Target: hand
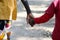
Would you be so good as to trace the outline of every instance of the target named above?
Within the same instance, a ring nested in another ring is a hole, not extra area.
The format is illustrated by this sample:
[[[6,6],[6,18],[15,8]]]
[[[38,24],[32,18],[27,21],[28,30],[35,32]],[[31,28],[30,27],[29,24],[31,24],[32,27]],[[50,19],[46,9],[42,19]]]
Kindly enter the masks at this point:
[[[28,24],[28,20],[32,18],[33,18],[33,17],[32,13],[28,13],[30,14],[27,14],[27,18],[26,19]]]
[[[33,18],[34,18],[32,14],[33,13],[31,13],[27,15],[27,23],[29,23],[33,28],[34,23],[35,25]]]
[[[32,28],[35,24],[34,19],[32,18],[28,20],[28,22],[31,26]]]

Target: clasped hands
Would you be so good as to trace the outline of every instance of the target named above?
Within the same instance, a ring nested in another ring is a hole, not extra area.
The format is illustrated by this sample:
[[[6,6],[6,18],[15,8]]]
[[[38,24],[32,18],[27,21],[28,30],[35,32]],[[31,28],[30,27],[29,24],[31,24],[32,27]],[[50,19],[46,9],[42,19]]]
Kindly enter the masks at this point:
[[[27,23],[31,25],[29,26],[33,27],[35,24],[34,19],[34,15],[33,17],[32,13],[28,14],[27,13],[27,17],[26,20],[27,18]]]

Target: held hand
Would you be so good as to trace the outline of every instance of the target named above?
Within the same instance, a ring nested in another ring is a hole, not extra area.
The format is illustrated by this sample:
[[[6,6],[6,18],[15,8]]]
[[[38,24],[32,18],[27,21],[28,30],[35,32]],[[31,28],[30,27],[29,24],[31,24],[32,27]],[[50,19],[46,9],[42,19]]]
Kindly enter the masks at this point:
[[[31,26],[32,28],[35,24],[35,23],[33,19],[31,19],[33,18],[29,19],[29,23]]]
[[[32,14],[33,13],[31,13],[27,15],[27,23],[28,23],[33,27],[35,23],[34,22],[33,18],[34,18]]]

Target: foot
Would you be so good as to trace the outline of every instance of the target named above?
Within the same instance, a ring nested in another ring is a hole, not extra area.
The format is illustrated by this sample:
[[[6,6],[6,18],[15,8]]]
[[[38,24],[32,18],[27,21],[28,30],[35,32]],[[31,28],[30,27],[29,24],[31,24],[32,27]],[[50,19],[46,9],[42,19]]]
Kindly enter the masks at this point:
[[[4,40],[3,39],[5,35],[3,32],[0,36],[0,40]]]

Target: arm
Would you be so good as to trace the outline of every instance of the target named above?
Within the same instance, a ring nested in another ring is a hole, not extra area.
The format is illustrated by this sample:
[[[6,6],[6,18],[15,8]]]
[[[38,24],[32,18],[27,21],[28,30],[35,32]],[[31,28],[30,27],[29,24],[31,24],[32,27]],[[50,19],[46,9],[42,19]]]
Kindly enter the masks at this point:
[[[29,5],[27,1],[28,0],[21,0],[21,1],[26,9],[28,15],[29,13],[30,15],[31,11]]]
[[[21,0],[21,1],[26,9],[27,13],[27,18],[26,19],[28,24],[30,18],[31,20],[33,17],[32,12],[31,14],[31,10],[27,1],[28,0]]]
[[[44,15],[40,17],[36,18],[34,18],[35,23],[38,24],[46,22],[51,18],[53,17],[55,10],[54,3],[52,3],[47,10],[46,10]]]

